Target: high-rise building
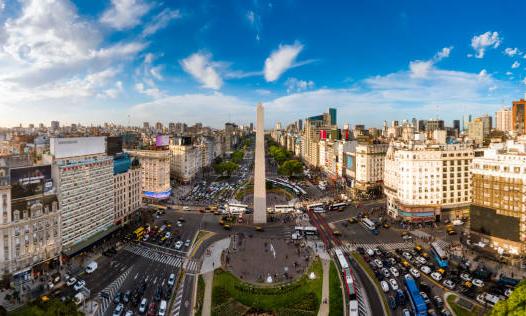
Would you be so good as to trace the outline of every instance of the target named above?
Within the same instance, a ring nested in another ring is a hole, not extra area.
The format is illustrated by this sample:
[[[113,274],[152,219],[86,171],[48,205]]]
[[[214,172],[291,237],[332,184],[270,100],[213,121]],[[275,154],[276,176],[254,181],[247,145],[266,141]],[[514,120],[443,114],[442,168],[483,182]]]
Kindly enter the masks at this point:
[[[443,120],[435,119],[431,119],[426,122],[425,129],[426,132],[432,132],[435,130],[443,130],[445,125]]]
[[[60,128],[60,124],[59,121],[51,121],[51,129],[54,130],[58,130]]]
[[[282,129],[281,122],[276,122],[275,125],[275,130],[281,130]]]
[[[526,195],[526,144],[509,141],[505,143],[491,144],[489,148],[484,150],[483,156],[474,158],[472,166],[473,178],[473,200],[470,211],[470,226],[472,242],[482,241],[489,245],[497,250],[503,251],[513,254],[526,254],[526,205],[523,200]]]
[[[497,130],[506,132],[511,131],[512,131],[512,110],[509,108],[504,107],[497,111],[495,115],[496,127]]]
[[[163,129],[163,124],[161,122],[157,122],[155,126],[156,130],[158,131],[162,131]]]
[[[422,145],[402,143],[391,143],[385,158],[384,187],[384,192],[387,198],[387,214],[395,218],[412,222],[432,222],[439,218],[461,218],[468,215],[471,198],[471,173],[470,168],[474,153],[472,147],[460,144],[450,145]]]
[[[140,163],[141,177],[143,197],[146,199],[157,200],[168,199],[171,193],[170,176],[170,150],[126,150],[130,155],[139,159]]]
[[[149,122],[143,122],[143,128],[146,130],[150,129],[150,125]]]
[[[113,223],[114,202],[113,191],[113,157],[107,155],[105,137],[80,137],[76,138],[50,138],[50,152],[51,156],[47,157],[53,164],[55,183],[58,183],[58,198],[61,210],[62,222],[62,233],[63,253],[68,256],[73,255],[92,243],[102,238],[114,230]]]
[[[526,100],[522,99],[521,99],[517,101],[513,101],[512,110],[512,128],[517,134],[521,135],[526,134]]]
[[[123,225],[129,222],[135,213],[142,207],[142,186],[140,164],[139,160],[135,158],[131,158],[128,153],[120,153],[114,156],[113,181],[114,205],[113,221],[115,225]]]
[[[473,140],[478,144],[482,144],[484,141],[490,134],[492,126],[492,117],[486,114],[486,115],[474,119],[468,123],[468,137]]]
[[[463,116],[463,131],[467,131],[469,128],[469,124],[472,120],[472,115],[470,114],[468,114]]]
[[[170,157],[170,172],[176,179],[184,183],[190,182],[197,174],[203,166],[202,161],[202,149],[207,149],[200,146],[194,145],[190,137],[180,137],[175,139],[173,143],[169,145]]]
[[[329,108],[328,110],[329,118],[329,122],[330,126],[334,126],[333,127],[337,125],[337,110],[334,108]]]
[[[3,237],[0,240],[0,271],[5,275],[13,275],[11,280],[17,286],[39,276],[51,266],[58,263],[61,249],[61,230],[60,223],[61,217],[53,180],[51,165],[32,165],[31,161],[28,156],[9,156],[0,158],[0,212],[2,216],[0,220],[0,232]]]
[[[453,129],[458,130],[456,131],[460,132],[460,120],[453,120]]]

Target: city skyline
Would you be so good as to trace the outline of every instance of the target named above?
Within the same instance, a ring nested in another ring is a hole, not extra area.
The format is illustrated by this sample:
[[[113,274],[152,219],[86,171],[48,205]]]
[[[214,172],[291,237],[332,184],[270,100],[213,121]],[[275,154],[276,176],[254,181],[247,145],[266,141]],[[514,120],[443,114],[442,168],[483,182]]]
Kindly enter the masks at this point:
[[[519,4],[484,6],[475,11],[461,10],[469,4],[388,4],[384,3],[320,5],[290,1],[285,3],[228,1],[221,6],[206,2],[184,1],[176,4],[136,0],[113,0],[92,4],[81,1],[56,0],[52,1],[1,2],[0,64],[4,71],[0,78],[2,126],[55,121],[101,124],[105,122],[139,125],[144,121],[182,121],[219,127],[226,121],[248,123],[253,121],[256,104],[261,101],[267,109],[267,129],[277,121],[291,122],[298,118],[297,113],[317,113],[328,107],[336,107],[340,114],[340,122],[380,127],[384,120],[439,117],[449,122],[466,114],[490,114],[524,95],[524,56],[518,19]],[[382,117],[369,115],[372,110],[383,113]],[[195,111],[198,107],[214,111]]]

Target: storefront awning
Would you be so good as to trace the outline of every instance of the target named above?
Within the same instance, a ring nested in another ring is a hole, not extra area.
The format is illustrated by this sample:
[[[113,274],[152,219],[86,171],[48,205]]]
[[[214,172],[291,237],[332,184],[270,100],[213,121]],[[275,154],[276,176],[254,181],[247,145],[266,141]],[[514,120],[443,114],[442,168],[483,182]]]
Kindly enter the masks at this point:
[[[119,226],[112,226],[107,229],[103,231],[99,232],[85,240],[82,241],[72,246],[63,248],[62,253],[67,256],[69,257],[74,255],[91,245],[100,240],[104,238],[120,228]]]

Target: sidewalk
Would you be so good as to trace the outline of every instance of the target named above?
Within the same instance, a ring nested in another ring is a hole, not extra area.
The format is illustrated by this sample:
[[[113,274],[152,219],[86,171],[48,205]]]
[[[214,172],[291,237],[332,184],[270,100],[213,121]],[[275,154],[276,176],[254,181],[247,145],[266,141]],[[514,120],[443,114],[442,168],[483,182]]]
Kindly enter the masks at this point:
[[[204,256],[203,263],[201,267],[201,274],[203,274],[212,271],[221,266],[221,255],[223,251],[229,248],[230,244],[230,237],[217,241],[207,248]]]
[[[318,314],[318,316],[328,316],[329,314],[329,276],[330,260],[324,259],[322,259],[323,276],[322,289],[322,300]]]
[[[208,271],[210,272],[206,272],[203,276],[205,284],[205,290],[204,295],[202,312],[202,316],[209,316],[211,315],[212,293],[213,283],[214,271]]]

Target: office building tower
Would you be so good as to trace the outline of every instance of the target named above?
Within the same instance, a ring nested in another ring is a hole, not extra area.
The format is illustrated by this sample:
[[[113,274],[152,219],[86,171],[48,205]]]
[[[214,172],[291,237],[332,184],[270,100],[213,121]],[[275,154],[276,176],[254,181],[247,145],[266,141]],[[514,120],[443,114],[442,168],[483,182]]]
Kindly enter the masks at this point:
[[[150,129],[150,127],[149,122],[143,122],[143,128],[146,130]]]
[[[114,156],[113,180],[114,206],[113,221],[115,225],[123,225],[128,223],[132,220],[134,215],[137,215],[142,205],[142,187],[140,164],[139,159],[130,157],[128,153],[124,153],[120,152]]]
[[[51,121],[51,130],[58,130],[60,128],[60,124],[59,121]]]
[[[521,99],[517,101],[513,101],[512,110],[512,127],[513,131],[520,135],[522,135],[526,134],[526,100],[522,99]]]
[[[147,200],[154,200],[152,201],[168,199],[171,193],[170,174],[170,150],[125,150],[133,157],[137,157],[140,163],[141,177],[143,198]]]
[[[507,132],[512,131],[512,110],[509,108],[503,107],[495,113],[495,119],[496,129],[500,131]]]
[[[107,155],[105,137],[80,137],[76,138],[50,138],[50,154],[47,158],[51,160],[54,171],[54,182],[58,184],[58,198],[61,210],[62,222],[62,235],[63,253],[68,256],[73,255],[110,233],[114,230],[113,223],[114,202],[113,191],[113,157]]]

